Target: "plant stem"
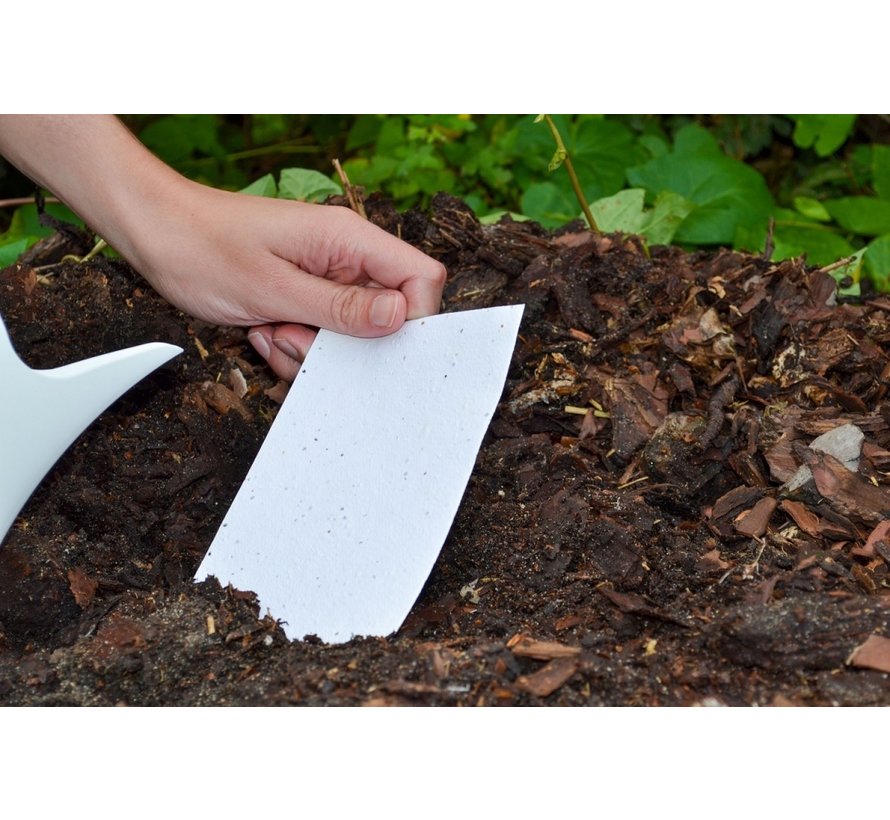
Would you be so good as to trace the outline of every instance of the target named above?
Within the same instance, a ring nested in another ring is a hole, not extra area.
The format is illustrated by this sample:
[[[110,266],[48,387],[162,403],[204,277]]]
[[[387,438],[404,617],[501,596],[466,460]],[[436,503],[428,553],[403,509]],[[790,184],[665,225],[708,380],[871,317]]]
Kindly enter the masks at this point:
[[[556,142],[558,152],[564,156],[563,163],[568,173],[575,194],[581,206],[582,210],[590,228],[594,232],[599,233],[599,229],[591,212],[583,192],[578,178],[572,163],[571,157],[565,146],[560,133],[555,123],[549,114],[545,114],[544,117]]]
[[[35,204],[35,198],[33,197],[20,197],[0,200],[0,208],[15,207]],[[61,202],[56,198],[52,197],[48,197],[43,200],[48,204]]]
[[[335,158],[332,162],[339,177],[345,193],[352,209],[363,218],[367,219],[367,215],[361,197],[349,180],[347,175],[340,164],[339,159]]]

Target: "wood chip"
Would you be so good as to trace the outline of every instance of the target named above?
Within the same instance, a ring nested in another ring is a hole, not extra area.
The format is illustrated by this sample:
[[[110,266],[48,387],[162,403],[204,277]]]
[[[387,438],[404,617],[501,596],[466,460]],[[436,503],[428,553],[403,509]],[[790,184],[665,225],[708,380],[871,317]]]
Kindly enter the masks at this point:
[[[854,649],[846,663],[857,668],[870,669],[885,672],[890,672],[890,639],[872,634],[865,642]]]
[[[780,503],[780,508],[789,515],[801,531],[813,537],[817,537],[821,534],[819,517],[806,508],[804,504],[789,499],[785,499]]]
[[[581,651],[579,647],[573,647],[556,642],[540,641],[525,635],[519,634],[512,638],[507,645],[516,656],[527,657],[539,660],[550,660],[577,656]]]
[[[597,591],[605,597],[624,613],[653,618],[685,627],[689,627],[684,621],[668,612],[647,602],[644,597],[636,593],[624,593],[613,589],[604,583],[596,587]]]
[[[67,571],[70,588],[76,602],[82,609],[86,609],[92,602],[98,587],[98,582],[94,579],[90,578],[81,568],[73,567]]]
[[[755,487],[740,486],[729,491],[719,498],[714,504],[711,514],[711,518],[715,520],[726,516],[742,508],[746,508],[751,504],[759,500],[762,495],[762,490]]]
[[[239,399],[243,399],[248,392],[248,388],[246,380],[241,370],[237,367],[231,369],[229,373],[229,384],[234,393]]]
[[[234,411],[249,423],[253,418],[253,414],[247,406],[232,390],[222,383],[210,381],[206,381],[201,384],[200,389],[201,396],[207,404],[221,415]]]
[[[760,537],[764,535],[773,513],[777,506],[777,501],[771,497],[764,497],[751,509],[741,514],[734,522],[734,528],[741,534],[748,537]]]
[[[573,657],[562,657],[554,660],[533,674],[520,676],[516,681],[516,686],[521,690],[540,697],[547,697],[566,683],[575,673],[578,667],[578,660]]]
[[[874,557],[876,553],[876,547],[879,542],[890,542],[890,519],[885,519],[876,525],[868,537],[865,543],[862,547],[857,547],[851,550],[851,554],[863,557]]]
[[[289,384],[283,380],[279,380],[273,387],[265,390],[263,394],[278,404],[282,404],[289,390]]]
[[[832,508],[843,515],[859,519],[870,524],[876,524],[883,520],[890,505],[890,491],[885,487],[876,487],[859,475],[850,471],[837,459],[826,453],[815,452],[803,449],[800,453],[812,471],[817,490]]]

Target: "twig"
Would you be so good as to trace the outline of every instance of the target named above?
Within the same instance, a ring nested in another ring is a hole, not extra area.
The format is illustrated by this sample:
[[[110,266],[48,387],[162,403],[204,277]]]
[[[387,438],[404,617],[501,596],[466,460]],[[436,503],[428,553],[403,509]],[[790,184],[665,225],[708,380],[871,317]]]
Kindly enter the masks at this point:
[[[367,215],[362,201],[355,188],[350,182],[338,159],[334,158],[333,164],[339,176],[348,200],[352,209],[362,217],[367,219]]]
[[[829,273],[852,263],[857,258],[854,256],[850,256],[837,260],[837,261],[819,269],[819,272],[825,273]]]

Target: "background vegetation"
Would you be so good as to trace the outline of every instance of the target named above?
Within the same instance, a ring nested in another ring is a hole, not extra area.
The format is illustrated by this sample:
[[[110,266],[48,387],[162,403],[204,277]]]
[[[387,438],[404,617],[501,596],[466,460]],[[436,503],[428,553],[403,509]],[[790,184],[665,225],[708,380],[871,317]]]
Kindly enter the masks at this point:
[[[890,290],[890,118],[878,115],[553,115],[594,216],[601,229],[641,233],[652,244],[676,243],[690,248],[724,246],[763,252],[772,220],[772,256],[777,259],[805,254],[811,263],[827,265],[847,256],[855,259],[839,272],[857,279],[863,270],[879,290]],[[331,162],[339,157],[352,183],[390,195],[399,207],[425,206],[434,193],[445,190],[465,199],[485,222],[509,213],[554,227],[581,217],[581,208],[563,167],[550,170],[555,147],[550,128],[527,115],[154,115],[123,118],[148,147],[187,176],[221,187],[274,196],[321,199],[340,189]],[[0,264],[8,264],[43,232],[32,207],[0,210]],[[27,195],[34,189],[12,169],[0,166],[0,198]]]

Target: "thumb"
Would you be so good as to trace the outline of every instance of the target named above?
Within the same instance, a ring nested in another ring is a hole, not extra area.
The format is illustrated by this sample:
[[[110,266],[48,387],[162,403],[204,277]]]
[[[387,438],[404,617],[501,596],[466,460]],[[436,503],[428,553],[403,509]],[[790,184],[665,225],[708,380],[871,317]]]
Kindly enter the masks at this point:
[[[328,329],[358,337],[375,337],[389,334],[401,327],[405,321],[407,314],[407,299],[401,292],[377,287],[325,283],[332,285],[329,312],[330,324]]]
[[[268,304],[262,312],[268,314],[266,321],[295,323],[328,329],[343,334],[369,338],[387,335],[397,330],[404,324],[407,314],[407,301],[405,295],[397,290],[371,286],[348,285],[303,272],[290,272],[289,276],[278,278],[278,287],[269,293]]]

